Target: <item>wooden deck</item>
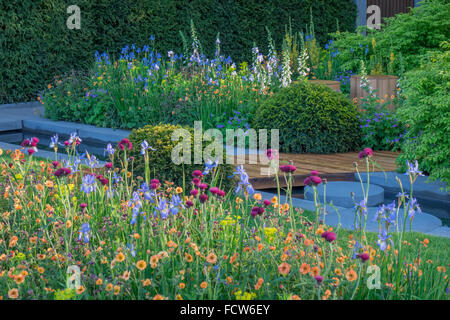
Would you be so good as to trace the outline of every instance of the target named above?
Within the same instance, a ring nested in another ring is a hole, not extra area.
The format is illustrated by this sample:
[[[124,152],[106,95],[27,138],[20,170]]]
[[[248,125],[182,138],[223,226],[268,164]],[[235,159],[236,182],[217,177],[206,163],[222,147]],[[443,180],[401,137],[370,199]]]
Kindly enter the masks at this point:
[[[354,177],[355,169],[352,163],[357,162],[360,172],[365,170],[365,161],[358,158],[358,152],[348,152],[350,153],[330,154],[280,154],[280,165],[291,160],[297,169],[294,175],[294,186],[303,186],[304,179],[309,176],[310,170],[315,170],[319,171],[321,177],[325,178],[329,181],[354,181]],[[267,167],[260,164],[244,164],[244,168],[249,175],[250,181],[253,185],[255,189],[264,189],[275,188],[276,184],[272,175],[268,176],[265,172],[260,170]],[[373,158],[380,167],[385,171],[396,171],[396,166],[395,161],[399,153],[387,151],[375,151]],[[280,180],[281,186],[285,185],[283,177]],[[374,171],[383,171],[375,167]]]

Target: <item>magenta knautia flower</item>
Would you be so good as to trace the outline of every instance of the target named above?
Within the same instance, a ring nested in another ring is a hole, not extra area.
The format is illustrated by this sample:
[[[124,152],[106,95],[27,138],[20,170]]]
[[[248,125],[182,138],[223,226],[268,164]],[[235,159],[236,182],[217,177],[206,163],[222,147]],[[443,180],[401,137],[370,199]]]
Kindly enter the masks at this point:
[[[266,155],[269,160],[277,159],[278,157],[278,151],[273,149],[267,149],[266,151]]]
[[[192,201],[188,200],[187,202],[186,200],[186,205],[188,208],[194,206],[194,203]]]
[[[258,215],[262,215],[265,211],[265,209],[264,208],[255,206],[256,207],[253,207],[251,211],[251,215],[252,217],[256,217]]]
[[[57,168],[59,166],[60,162],[58,161],[52,161],[52,164],[54,168]]]
[[[326,237],[325,235],[325,239],[329,242],[333,242],[336,238],[336,234],[333,232],[327,232]]]
[[[217,195],[220,190],[220,189],[216,187],[213,187],[209,189],[209,192],[212,194]]]
[[[128,140],[130,139],[125,138],[121,140],[118,144],[119,149],[121,150],[125,150],[127,148],[129,150],[133,149],[132,148],[132,143]]]
[[[313,175],[309,177],[307,177],[304,181],[304,185],[307,186],[316,186],[322,183],[322,179],[317,175]]]
[[[204,183],[200,183],[198,186],[198,188],[202,190],[206,190],[208,188],[208,184]]]
[[[206,194],[200,194],[199,199],[201,203],[205,203],[209,198]]]
[[[39,142],[39,139],[36,137],[34,137],[30,139],[25,139],[21,144],[22,147],[28,147],[27,152],[30,156],[31,155],[38,151],[38,149],[36,147]]]
[[[157,179],[152,179],[150,182],[150,187],[153,191],[154,190],[158,189],[160,185],[160,181]]]
[[[373,155],[373,150],[370,148],[364,148],[363,151],[362,151],[359,153],[359,157],[360,159],[368,157],[372,157]]]
[[[87,204],[85,203],[81,203],[80,206],[80,208],[85,209],[87,206]]]
[[[271,203],[272,202],[266,199],[263,201],[263,203],[266,207],[270,205]]]
[[[323,276],[318,275],[314,277],[317,283],[320,284],[323,282],[324,278]]]
[[[193,189],[192,191],[191,189],[190,195],[195,196],[193,197],[197,196],[199,191],[197,189]]]
[[[290,165],[284,165],[280,166],[280,170],[285,173],[292,173],[296,171],[296,167],[294,165],[288,164]]]
[[[70,174],[71,173],[71,169],[69,168],[60,168],[54,172],[54,175],[57,177],[66,176]]]
[[[359,258],[363,261],[361,262],[367,262],[365,261],[369,260],[370,257],[368,253],[361,253],[363,254],[359,254]]]
[[[114,165],[110,162],[109,162],[105,164],[105,166],[107,169],[111,169],[113,166]]]
[[[192,173],[192,176],[195,177],[201,177],[203,176],[202,171],[198,170],[194,170]]]
[[[107,185],[109,182],[109,180],[102,175],[100,174],[101,175],[97,175],[97,179],[103,184],[101,185]]]
[[[313,176],[318,176],[319,174],[320,173],[316,170],[312,170],[311,172],[310,170],[310,175]]]

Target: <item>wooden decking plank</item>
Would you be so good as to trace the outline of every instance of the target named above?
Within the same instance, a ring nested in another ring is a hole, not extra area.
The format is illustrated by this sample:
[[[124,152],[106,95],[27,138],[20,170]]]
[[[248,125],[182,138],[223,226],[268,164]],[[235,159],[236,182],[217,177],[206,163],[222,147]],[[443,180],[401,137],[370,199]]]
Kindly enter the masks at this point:
[[[294,186],[303,186],[303,182],[311,170],[315,170],[319,171],[322,178],[326,178],[330,181],[354,180],[355,169],[353,163],[357,162],[360,172],[365,171],[365,163],[364,159],[359,159],[358,152],[347,152],[349,153],[329,154],[287,154],[281,153],[279,156],[280,163],[292,161],[297,168],[294,177]],[[251,183],[257,188],[263,189],[277,187],[273,176],[262,175],[260,170],[263,166],[267,169],[268,165],[254,164],[248,164],[250,156],[246,154],[244,167],[249,175]],[[400,153],[388,151],[375,151],[373,158],[378,165],[385,171],[394,171],[396,168],[396,159]],[[280,182],[283,187],[284,180],[280,171]],[[371,168],[375,171],[382,171],[379,167]]]

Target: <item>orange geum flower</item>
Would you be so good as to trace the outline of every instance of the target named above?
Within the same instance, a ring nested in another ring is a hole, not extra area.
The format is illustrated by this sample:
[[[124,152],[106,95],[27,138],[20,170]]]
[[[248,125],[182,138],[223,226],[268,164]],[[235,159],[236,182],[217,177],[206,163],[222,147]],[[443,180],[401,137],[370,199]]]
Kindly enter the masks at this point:
[[[157,264],[159,260],[159,259],[158,255],[152,255],[150,259],[150,263],[153,264]]]
[[[25,276],[22,274],[18,274],[20,275],[16,275],[14,278],[15,283],[18,284],[22,284],[25,280]]]
[[[290,271],[290,265],[288,263],[285,262],[281,263],[278,267],[279,273],[282,275],[287,275]]]
[[[114,287],[114,295],[118,295],[120,293],[121,287],[117,285],[115,286]]]
[[[84,286],[80,286],[76,288],[76,293],[80,295],[81,294],[85,291],[85,287]]]
[[[206,281],[203,281],[200,285],[200,286],[202,289],[206,289],[208,285]]]
[[[120,252],[120,253],[116,255],[115,260],[119,262],[123,262],[125,260],[125,256],[124,254]]]
[[[358,276],[357,275],[356,271],[352,269],[349,269],[346,273],[346,278],[347,280],[352,282],[356,280]]]
[[[112,283],[108,283],[105,289],[107,290],[105,291],[111,291],[113,288],[113,284]]]
[[[19,292],[17,288],[14,288],[8,291],[8,297],[11,299],[17,299],[19,295]]]
[[[131,274],[130,271],[124,271],[123,275],[119,277],[126,281],[128,281],[130,277]]]
[[[179,287],[180,289],[184,289],[185,287],[185,283],[179,283]]]
[[[335,277],[331,278],[334,280],[333,285],[337,286],[341,283],[340,282],[339,278]]]
[[[255,290],[259,290],[264,282],[264,279],[263,278],[259,278],[255,286]]]
[[[193,260],[193,258],[191,254],[185,253],[185,260],[188,262],[192,262]]]
[[[48,188],[52,188],[54,187],[54,183],[50,180],[48,180],[45,182],[45,186]]]
[[[165,297],[159,294],[158,294],[154,296],[153,299],[154,300],[165,300]]]
[[[136,265],[137,268],[142,271],[143,270],[145,270],[147,266],[147,263],[143,260],[141,260],[137,262]]]
[[[167,246],[171,248],[176,248],[177,246],[178,245],[174,242],[170,240],[169,242],[168,240]]]
[[[319,267],[315,266],[311,268],[311,273],[314,275],[312,276],[317,276],[320,274],[320,270]]]
[[[210,253],[206,258],[206,260],[208,263],[215,264],[217,261],[217,257],[214,253]]]
[[[100,278],[96,280],[96,285],[100,286],[101,285],[103,284],[103,280]]]
[[[262,195],[259,193],[255,193],[253,196],[254,199],[260,201],[262,199]]]
[[[151,285],[151,280],[149,279],[144,279],[146,280],[142,280],[142,284],[144,288],[145,287]]]
[[[9,242],[9,246],[10,248],[15,246],[17,244],[18,238],[17,236],[13,236],[13,238],[12,236]]]
[[[44,269],[43,267],[38,267],[37,270],[40,274],[43,274],[45,270]]]

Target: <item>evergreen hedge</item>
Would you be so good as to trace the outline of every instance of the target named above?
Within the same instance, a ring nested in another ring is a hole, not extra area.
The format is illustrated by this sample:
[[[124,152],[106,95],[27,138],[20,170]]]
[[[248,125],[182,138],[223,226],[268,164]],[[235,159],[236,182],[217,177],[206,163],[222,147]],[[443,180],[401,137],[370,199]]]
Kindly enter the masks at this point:
[[[214,42],[219,30],[223,54],[230,55],[236,62],[249,61],[253,42],[265,50],[267,46],[267,37],[265,26],[269,28],[278,47],[280,47],[290,17],[293,31],[305,30],[310,22],[310,11],[314,20],[316,38],[322,43],[328,38],[328,33],[336,31],[337,21],[341,31],[353,30],[355,26],[356,8],[353,0],[250,0],[242,1],[220,0],[59,0],[0,0],[0,103],[34,100],[38,92],[54,79],[54,75],[61,75],[72,70],[86,70],[92,62],[95,51],[107,51],[111,54],[118,54],[122,47],[131,43],[141,46],[148,43],[148,36],[156,35],[155,48],[165,54],[169,49],[182,54],[181,30],[189,39],[191,18],[198,32],[198,36],[207,55],[212,55],[214,51]],[[81,10],[81,30],[69,30],[66,25],[66,21],[70,15],[66,11],[69,5],[77,5]]]

